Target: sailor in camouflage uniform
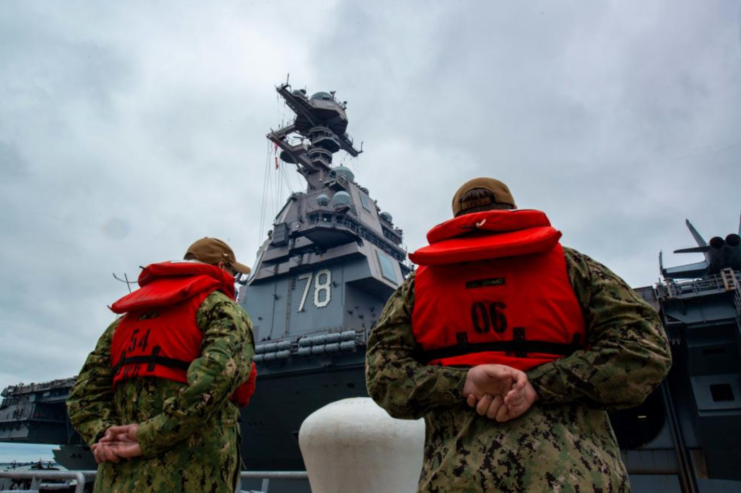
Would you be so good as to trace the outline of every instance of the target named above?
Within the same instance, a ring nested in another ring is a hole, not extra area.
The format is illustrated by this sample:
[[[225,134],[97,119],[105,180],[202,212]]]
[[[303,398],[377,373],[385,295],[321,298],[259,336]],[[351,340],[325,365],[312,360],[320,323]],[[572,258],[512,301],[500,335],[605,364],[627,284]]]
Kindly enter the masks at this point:
[[[420,269],[411,275],[389,300],[375,329],[370,335],[366,362],[367,384],[370,396],[393,417],[401,419],[426,419],[425,457],[418,488],[420,492],[466,492],[483,491],[516,492],[629,492],[628,476],[606,411],[637,406],[662,382],[672,364],[668,342],[657,314],[621,279],[604,266],[573,249],[563,248],[565,275],[581,314],[574,315],[574,325],[583,324],[586,338],[568,353],[526,369],[528,397],[525,408],[507,416],[504,394],[518,379],[519,370],[500,372],[507,367],[481,363],[517,363],[516,341],[495,342],[492,346],[510,344],[509,351],[480,353],[492,359],[479,359],[476,364],[454,364],[472,356],[445,349],[430,352],[437,364],[429,364],[419,340],[423,328],[414,326],[415,306],[424,300],[415,299],[415,277],[419,286]],[[508,187],[495,179],[481,178],[466,183],[457,193],[452,207],[457,218],[498,209],[516,209]],[[500,396],[468,395],[475,368],[504,375],[492,376],[492,389],[497,387],[499,377],[506,385]],[[481,316],[474,314],[474,325],[483,325]],[[469,225],[474,229],[486,221],[481,220]],[[499,262],[514,262],[510,256]]]
[[[253,392],[255,373],[251,373],[254,345],[251,322],[247,314],[234,300],[234,275],[249,273],[249,268],[237,262],[231,249],[220,240],[205,238],[193,243],[185,257],[192,261],[154,264],[144,269],[142,276],[159,266],[167,269],[189,267],[212,269],[207,275],[186,277],[207,284],[187,286],[184,298],[201,289],[203,299],[196,299],[194,329],[201,340],[195,347],[196,354],[180,369],[163,366],[166,359],[155,353],[159,360],[130,358],[116,368],[115,339],[117,329],[122,330],[128,315],[118,319],[109,326],[84,364],[67,403],[72,424],[94,451],[100,464],[95,485],[95,492],[234,492],[240,471],[239,446],[239,408],[231,401],[250,385],[244,383],[250,378]],[[169,372],[180,372],[181,379],[146,377],[147,366],[162,369],[165,375]],[[135,324],[144,324],[148,317],[159,317],[155,309],[129,312],[136,315]],[[140,348],[148,345],[140,332],[131,332],[131,340]],[[175,316],[187,305],[186,301],[175,307]],[[146,288],[140,275],[141,288],[131,294],[144,292]],[[219,277],[220,284],[214,284],[213,277]],[[137,364],[137,361],[148,361],[154,364]]]

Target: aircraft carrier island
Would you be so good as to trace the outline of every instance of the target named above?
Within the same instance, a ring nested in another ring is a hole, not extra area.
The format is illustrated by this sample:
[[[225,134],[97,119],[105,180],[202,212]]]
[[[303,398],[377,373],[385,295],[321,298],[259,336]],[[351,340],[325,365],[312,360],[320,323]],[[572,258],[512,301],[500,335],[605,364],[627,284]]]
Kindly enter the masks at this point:
[[[381,210],[349,168],[332,163],[335,154],[341,150],[354,157],[360,153],[347,132],[346,104],[337,100],[333,92],[317,92],[311,96],[284,83],[276,90],[296,117],[291,124],[268,134],[284,165],[295,166],[306,182],[306,191],[292,194],[275,218],[249,277],[240,281],[238,301],[251,316],[255,329],[258,392],[242,413],[242,457],[248,470],[304,471],[297,435],[304,418],[319,408],[346,397],[367,397],[364,378],[365,345],[387,299],[411,270],[403,243],[403,235],[390,213]],[[639,407],[609,414],[636,492],[716,492],[741,491],[741,242],[737,233],[705,240],[688,221],[689,228],[698,246],[677,252],[703,253],[705,261],[666,269],[660,257],[661,282],[635,290],[659,312],[672,347],[674,363],[668,379]],[[11,386],[3,390],[0,406],[0,442],[56,444],[55,459],[68,469],[96,469],[92,454],[70,425],[64,404],[75,377],[35,384]]]

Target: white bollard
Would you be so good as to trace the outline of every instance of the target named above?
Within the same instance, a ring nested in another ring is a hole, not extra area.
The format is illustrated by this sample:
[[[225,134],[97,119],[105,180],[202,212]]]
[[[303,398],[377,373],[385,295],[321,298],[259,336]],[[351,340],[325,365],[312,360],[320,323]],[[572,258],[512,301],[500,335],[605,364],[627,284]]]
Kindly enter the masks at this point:
[[[369,398],[349,398],[327,405],[307,417],[300,428],[299,443],[308,474],[312,493],[412,493],[416,491],[422,465],[425,429],[424,421],[399,420],[392,418]]]

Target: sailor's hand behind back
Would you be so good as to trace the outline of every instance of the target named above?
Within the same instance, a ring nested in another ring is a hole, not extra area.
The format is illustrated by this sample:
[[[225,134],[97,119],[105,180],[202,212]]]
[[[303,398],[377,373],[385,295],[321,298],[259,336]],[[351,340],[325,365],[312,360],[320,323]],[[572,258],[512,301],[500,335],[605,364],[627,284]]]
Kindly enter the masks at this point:
[[[108,429],[102,439],[96,444],[92,446],[95,459],[97,463],[110,462],[119,463],[121,459],[128,459],[142,455],[136,434],[138,430],[138,424],[129,424],[131,425],[115,426]]]
[[[514,387],[504,398],[503,410],[497,416],[497,420],[501,422],[516,418],[520,416],[529,410],[533,403],[537,401],[539,397],[535,390],[527,379],[525,385],[521,388],[515,389]]]
[[[469,370],[464,387],[463,393],[469,406],[476,409],[478,414],[500,422],[505,422],[520,416],[526,412],[538,398],[537,394],[529,382],[525,373],[519,370],[503,365],[488,364],[476,366]]]
[[[92,449],[95,461],[99,464],[106,462],[120,463],[121,458],[115,454],[108,444],[99,442],[93,445],[92,444]]]
[[[109,428],[101,441],[105,443],[118,457],[128,459],[143,455],[137,438],[138,424],[128,424],[130,425],[114,426]]]
[[[480,400],[485,394],[505,396],[510,391],[516,388],[519,389],[523,388],[527,382],[527,377],[525,373],[505,365],[491,364],[477,365],[468,371],[463,391],[464,396],[473,395]]]

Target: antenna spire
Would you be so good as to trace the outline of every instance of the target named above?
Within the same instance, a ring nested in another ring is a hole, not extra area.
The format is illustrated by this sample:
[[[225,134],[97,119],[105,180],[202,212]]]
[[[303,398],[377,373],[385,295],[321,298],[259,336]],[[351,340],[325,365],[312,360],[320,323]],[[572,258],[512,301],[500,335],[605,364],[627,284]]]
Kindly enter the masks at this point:
[[[119,279],[121,278],[117,277],[115,273],[112,273],[113,277],[118,281],[126,284],[128,289],[129,293],[131,293],[131,289],[130,285],[132,284],[136,284],[136,282],[129,281],[126,273],[124,273],[124,279]]]

